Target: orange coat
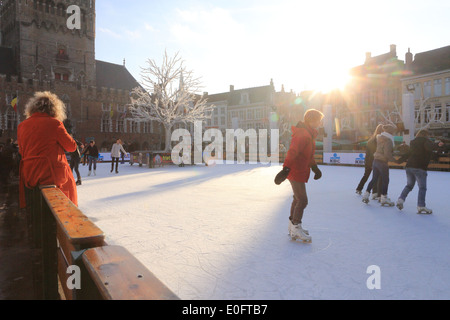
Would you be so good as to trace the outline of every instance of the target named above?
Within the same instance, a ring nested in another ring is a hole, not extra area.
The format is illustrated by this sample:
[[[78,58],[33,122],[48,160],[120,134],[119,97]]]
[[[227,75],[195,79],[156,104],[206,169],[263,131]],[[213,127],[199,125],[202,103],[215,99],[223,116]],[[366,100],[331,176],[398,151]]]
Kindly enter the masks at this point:
[[[37,112],[18,125],[18,139],[19,151],[22,158],[20,166],[20,204],[21,208],[26,208],[24,187],[31,189],[41,185],[55,185],[77,206],[77,193],[75,181],[64,151],[71,152],[75,151],[77,146],[75,141],[67,132],[62,122],[44,113]]]
[[[315,151],[315,139],[317,135],[317,131],[314,129],[303,123],[299,123],[296,127],[292,127],[292,131],[293,133],[290,147],[283,166],[291,169],[287,179],[293,181],[307,183],[309,180],[311,167],[316,164],[314,159]]]

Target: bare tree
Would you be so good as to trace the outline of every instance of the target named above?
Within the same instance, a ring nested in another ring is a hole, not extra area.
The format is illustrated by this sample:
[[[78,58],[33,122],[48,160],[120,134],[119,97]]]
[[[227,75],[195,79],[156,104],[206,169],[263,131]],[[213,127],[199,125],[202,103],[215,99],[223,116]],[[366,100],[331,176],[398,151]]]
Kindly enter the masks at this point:
[[[162,65],[158,66],[154,59],[147,59],[147,68],[142,68],[141,75],[142,79],[141,86],[133,89],[131,95],[131,103],[129,110],[134,121],[141,122],[155,121],[162,124],[165,129],[165,153],[171,150],[171,131],[174,124],[179,123],[193,123],[196,121],[202,121],[211,117],[214,105],[208,104],[204,96],[196,94],[201,88],[200,78],[195,78],[192,71],[185,70],[184,62],[177,52],[174,57],[169,57],[166,50],[163,58]]]

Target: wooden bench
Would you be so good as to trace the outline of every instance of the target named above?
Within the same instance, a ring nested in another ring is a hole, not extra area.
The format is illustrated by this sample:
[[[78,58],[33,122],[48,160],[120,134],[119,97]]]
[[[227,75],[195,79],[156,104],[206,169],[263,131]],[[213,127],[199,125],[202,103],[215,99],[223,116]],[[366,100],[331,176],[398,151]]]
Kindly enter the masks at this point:
[[[99,292],[101,299],[108,300],[178,300],[178,297],[174,294],[160,281],[140,262],[124,248],[119,246],[104,246],[85,251],[82,257],[83,263],[86,269]]]

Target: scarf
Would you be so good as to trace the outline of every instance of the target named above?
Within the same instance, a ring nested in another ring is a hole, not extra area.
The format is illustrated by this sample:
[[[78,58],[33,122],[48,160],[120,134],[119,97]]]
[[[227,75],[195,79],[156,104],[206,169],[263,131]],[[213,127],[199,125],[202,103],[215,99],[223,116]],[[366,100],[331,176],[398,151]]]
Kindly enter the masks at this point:
[[[391,136],[391,134],[387,132],[384,132],[380,134],[385,137],[390,139],[392,142],[393,146],[395,146],[394,138],[392,134]]]

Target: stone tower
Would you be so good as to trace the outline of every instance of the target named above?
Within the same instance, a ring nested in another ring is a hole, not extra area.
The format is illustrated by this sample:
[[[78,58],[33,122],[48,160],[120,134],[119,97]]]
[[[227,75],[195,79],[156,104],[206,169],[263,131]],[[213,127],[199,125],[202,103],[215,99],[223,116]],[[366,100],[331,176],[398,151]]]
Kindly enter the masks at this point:
[[[31,80],[43,81],[58,80],[78,83],[82,85],[95,85],[95,0],[0,0],[1,20],[1,45],[12,48],[18,74],[20,81]],[[79,14],[80,28],[70,29],[67,24],[68,20],[75,12],[67,12],[67,7],[74,5],[80,9]]]

